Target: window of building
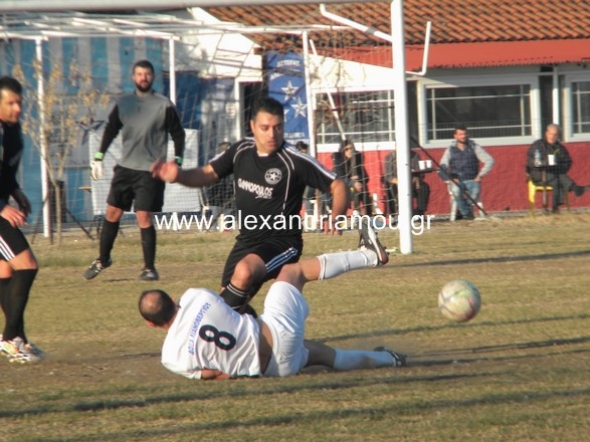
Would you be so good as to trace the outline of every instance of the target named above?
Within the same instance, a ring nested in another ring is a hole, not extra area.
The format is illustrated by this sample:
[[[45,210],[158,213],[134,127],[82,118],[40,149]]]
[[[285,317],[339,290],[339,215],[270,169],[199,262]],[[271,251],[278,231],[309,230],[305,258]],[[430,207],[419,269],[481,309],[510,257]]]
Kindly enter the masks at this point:
[[[471,138],[485,138],[527,136],[532,134],[531,120],[530,85],[514,85],[481,86],[463,87],[430,87],[426,89],[427,103],[427,134],[429,141],[452,138],[454,126],[458,123],[468,126]]]
[[[334,110],[331,105],[327,94],[319,94],[317,98],[316,125],[318,140],[319,144],[339,143],[341,139],[340,129],[344,132],[345,136],[357,142],[381,142],[394,140],[394,112],[393,91],[371,91],[369,92],[345,92],[332,94]]]
[[[374,142],[391,142],[395,141],[394,91],[390,90],[381,91],[332,93],[334,107],[333,111],[327,94],[318,94],[317,102],[316,124],[319,144],[339,143],[341,141],[340,128],[346,137],[359,142],[369,143]],[[410,135],[417,140],[418,136],[418,111],[416,82],[407,82],[408,115]],[[338,119],[342,127],[339,128]]]
[[[590,133],[590,81],[582,81],[580,82],[572,82],[572,96],[573,118],[573,134]]]

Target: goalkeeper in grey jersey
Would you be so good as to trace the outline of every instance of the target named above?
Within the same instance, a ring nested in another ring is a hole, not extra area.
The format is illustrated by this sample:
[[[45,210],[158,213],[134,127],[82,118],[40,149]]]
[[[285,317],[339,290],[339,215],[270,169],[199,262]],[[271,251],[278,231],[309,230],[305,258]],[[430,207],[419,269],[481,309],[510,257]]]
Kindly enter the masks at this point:
[[[134,208],[140,230],[144,259],[144,268],[140,275],[140,280],[151,281],[160,279],[155,268],[156,234],[152,219],[153,212],[160,212],[163,208],[165,183],[151,176],[150,167],[157,160],[166,160],[168,132],[174,141],[175,160],[180,167],[182,163],[185,144],[185,133],[176,109],[169,99],[153,91],[152,86],[155,77],[153,65],[148,60],[140,60],[133,65],[132,78],[136,88],[134,93],[121,96],[117,101],[109,116],[100,147],[91,164],[91,176],[95,181],[103,176],[103,157],[112,142],[121,130],[123,147],[121,156],[115,168],[108,197],[106,214],[100,236],[99,257],[93,261],[84,274],[85,279],[92,279],[112,264],[111,253],[119,228],[119,222],[124,212]]]

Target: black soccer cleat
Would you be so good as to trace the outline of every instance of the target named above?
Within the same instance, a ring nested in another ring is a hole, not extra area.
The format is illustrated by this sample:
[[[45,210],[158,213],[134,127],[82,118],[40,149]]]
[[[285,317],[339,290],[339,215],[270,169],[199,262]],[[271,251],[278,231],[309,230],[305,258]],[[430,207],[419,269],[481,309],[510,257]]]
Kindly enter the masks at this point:
[[[155,281],[159,280],[159,276],[158,272],[154,269],[144,268],[140,274],[139,276],[139,280],[144,281]]]
[[[392,350],[388,348],[383,346],[379,346],[374,349],[374,351],[385,352],[389,353],[392,357],[393,358],[393,362],[392,366],[395,367],[403,367],[407,365],[407,360],[406,362],[407,355],[401,353],[395,352]]]
[[[102,271],[112,265],[112,260],[110,259],[105,263],[101,263],[100,259],[95,259],[91,264],[86,270],[83,275],[86,280],[92,279],[99,275]]]

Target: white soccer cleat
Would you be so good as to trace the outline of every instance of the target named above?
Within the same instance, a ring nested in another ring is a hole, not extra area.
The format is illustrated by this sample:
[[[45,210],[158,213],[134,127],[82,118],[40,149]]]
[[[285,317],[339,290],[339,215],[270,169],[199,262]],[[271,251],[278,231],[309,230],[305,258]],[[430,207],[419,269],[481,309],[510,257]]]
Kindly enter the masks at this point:
[[[22,338],[16,337],[15,339],[7,341],[0,341],[0,352],[6,356],[11,363],[28,363],[37,362],[41,360],[43,356],[43,352],[37,347],[32,344],[25,344]]]
[[[388,263],[389,259],[387,251],[383,245],[380,242],[374,229],[370,225],[368,221],[363,219],[361,223],[361,228],[359,232],[360,236],[359,243],[359,249],[363,250],[364,249],[372,250],[376,254],[377,258],[377,266],[384,265]]]

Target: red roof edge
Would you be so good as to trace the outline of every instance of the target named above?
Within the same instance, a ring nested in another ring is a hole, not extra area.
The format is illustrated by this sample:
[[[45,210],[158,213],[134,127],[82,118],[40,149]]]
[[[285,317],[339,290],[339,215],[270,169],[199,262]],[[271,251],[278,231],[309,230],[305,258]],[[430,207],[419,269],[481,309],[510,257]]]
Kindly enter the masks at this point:
[[[495,42],[475,43],[431,44],[428,62],[428,68],[462,68],[485,67],[531,65],[549,65],[569,63],[590,63],[590,39],[574,39],[570,40],[544,40],[517,42]],[[384,46],[367,48],[334,49],[332,55],[352,61],[388,67],[392,67],[392,54],[390,46]],[[423,46],[406,46],[406,71],[418,71],[422,68]]]

